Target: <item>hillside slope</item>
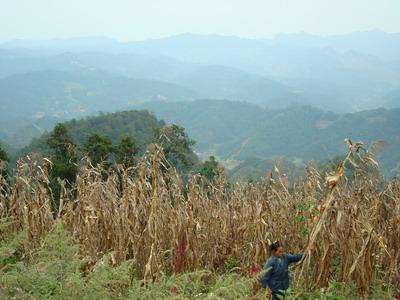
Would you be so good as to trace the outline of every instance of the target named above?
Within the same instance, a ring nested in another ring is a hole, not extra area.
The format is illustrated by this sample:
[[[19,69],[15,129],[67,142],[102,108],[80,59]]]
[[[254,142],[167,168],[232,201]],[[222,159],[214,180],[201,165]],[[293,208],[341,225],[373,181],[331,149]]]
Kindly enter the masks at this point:
[[[45,130],[51,128],[55,123],[78,117],[86,116],[100,112],[111,112],[119,110],[130,105],[153,100],[174,101],[187,101],[192,100],[197,96],[196,92],[175,84],[155,80],[133,79],[100,72],[74,72],[52,71],[36,72],[9,76],[0,80],[0,138],[16,148],[26,145],[32,137],[37,137]]]
[[[131,135],[143,151],[145,145],[150,141],[153,135],[153,130],[166,124],[162,121],[158,120],[154,115],[146,111],[131,110],[122,112],[102,114],[81,119],[74,119],[64,123],[67,127],[68,131],[74,142],[81,146],[85,143],[87,137],[92,134],[95,133],[108,136],[114,144],[118,143],[122,135]],[[22,149],[19,154],[22,155],[32,152],[48,153],[49,150],[46,141],[50,133],[46,132],[38,138],[34,139],[30,144]]]
[[[167,122],[175,123],[185,127],[191,137],[198,141],[197,148],[199,152],[214,153],[224,159],[244,160],[252,157],[269,158],[283,156],[305,160],[324,160],[342,154],[346,149],[343,140],[347,137],[369,143],[379,140],[384,140],[386,144],[382,159],[382,166],[386,174],[393,174],[400,160],[400,109],[379,109],[350,114],[336,114],[307,106],[293,105],[287,108],[275,110],[265,109],[246,103],[210,100],[201,100],[187,103],[147,103],[141,107],[148,109]]]

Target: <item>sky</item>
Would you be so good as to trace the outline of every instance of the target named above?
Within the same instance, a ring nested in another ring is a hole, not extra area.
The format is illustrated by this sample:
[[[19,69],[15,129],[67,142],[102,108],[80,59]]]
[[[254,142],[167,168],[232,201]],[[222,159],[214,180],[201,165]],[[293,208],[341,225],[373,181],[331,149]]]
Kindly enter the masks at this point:
[[[152,38],[157,38],[185,33],[233,35],[254,38],[270,38],[281,33],[304,32],[321,35],[328,35],[379,29],[389,32],[400,32],[400,0],[0,0],[0,42],[15,39],[41,39],[98,36],[108,36],[124,41],[141,40]]]

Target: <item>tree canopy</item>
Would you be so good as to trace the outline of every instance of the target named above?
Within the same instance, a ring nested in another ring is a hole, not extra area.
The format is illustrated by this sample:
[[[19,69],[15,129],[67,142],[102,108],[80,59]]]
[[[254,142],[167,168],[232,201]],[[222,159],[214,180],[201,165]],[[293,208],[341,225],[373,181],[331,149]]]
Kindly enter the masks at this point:
[[[111,139],[108,136],[96,133],[94,133],[87,138],[86,142],[83,147],[84,153],[88,155],[93,166],[95,166],[100,163],[109,159],[113,152],[113,147]]]
[[[154,136],[153,141],[162,147],[166,158],[172,165],[176,167],[178,171],[187,171],[197,163],[198,163],[198,159],[196,155],[193,150],[193,148],[195,141],[189,138],[183,127],[176,125],[172,124],[154,130]]]

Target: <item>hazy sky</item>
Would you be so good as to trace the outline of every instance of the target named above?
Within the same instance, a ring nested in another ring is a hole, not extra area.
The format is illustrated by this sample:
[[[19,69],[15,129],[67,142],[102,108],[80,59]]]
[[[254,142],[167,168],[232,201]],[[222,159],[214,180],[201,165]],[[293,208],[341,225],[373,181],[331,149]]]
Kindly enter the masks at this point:
[[[247,37],[271,37],[276,34],[303,31],[311,33],[326,35],[356,31],[363,31],[377,28],[390,32],[400,32],[400,0],[140,0],[0,0],[0,41],[15,39],[40,39],[85,36],[109,36],[124,40],[136,40],[161,37],[187,32],[209,34],[237,35]]]

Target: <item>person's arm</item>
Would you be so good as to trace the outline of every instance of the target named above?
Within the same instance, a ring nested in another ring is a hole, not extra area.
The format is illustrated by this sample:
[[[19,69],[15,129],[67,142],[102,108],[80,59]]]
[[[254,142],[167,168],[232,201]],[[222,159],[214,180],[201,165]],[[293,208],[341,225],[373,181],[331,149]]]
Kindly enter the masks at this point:
[[[301,253],[293,255],[291,254],[286,254],[287,259],[289,264],[292,263],[293,263],[297,262],[301,260],[304,254],[305,253]]]
[[[261,282],[262,287],[267,289],[269,288],[268,283],[270,279],[273,268],[273,264],[272,260],[268,260],[264,267],[264,273],[261,278],[260,282]]]

